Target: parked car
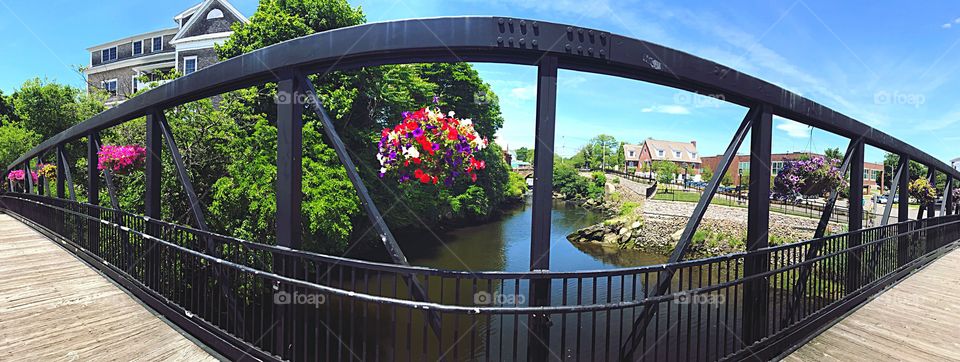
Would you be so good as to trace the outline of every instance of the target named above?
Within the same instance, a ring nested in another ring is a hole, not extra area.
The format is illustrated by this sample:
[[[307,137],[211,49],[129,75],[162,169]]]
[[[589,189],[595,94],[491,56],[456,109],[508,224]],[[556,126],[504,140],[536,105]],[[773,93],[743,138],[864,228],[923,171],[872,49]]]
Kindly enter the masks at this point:
[[[873,198],[873,202],[877,204],[884,204],[888,202],[888,199],[886,195],[874,195]]]

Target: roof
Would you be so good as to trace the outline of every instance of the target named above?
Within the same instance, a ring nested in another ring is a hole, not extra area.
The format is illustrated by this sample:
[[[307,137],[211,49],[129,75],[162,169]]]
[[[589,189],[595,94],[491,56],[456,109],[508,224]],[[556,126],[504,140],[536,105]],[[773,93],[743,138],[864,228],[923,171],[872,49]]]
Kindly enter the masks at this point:
[[[624,156],[626,161],[639,161],[641,151],[643,146],[641,145],[623,144]],[[630,151],[634,151],[633,157],[630,155]]]
[[[191,15],[195,13],[198,8],[202,5],[202,2],[201,2],[185,10],[179,14],[174,17],[174,21],[177,22],[181,19]]]
[[[667,141],[663,140],[647,139],[644,144],[650,151],[651,160],[660,160],[682,162],[686,162],[701,163],[700,156],[697,150],[695,141],[685,142]],[[660,157],[660,151],[663,151],[663,155]],[[678,158],[676,152],[681,152]]]
[[[215,3],[219,2],[225,11],[232,13],[240,21],[247,23],[249,20],[226,0],[205,0],[194,8],[191,8],[193,13],[198,13],[202,14]],[[188,39],[184,37],[189,29],[202,17],[196,16],[191,16],[187,22],[182,26],[171,41],[174,44],[181,39]],[[189,8],[188,11],[192,11]],[[194,37],[190,37],[191,40]]]
[[[111,47],[133,41],[141,40],[158,36],[173,34],[177,33],[178,29],[177,27],[157,30],[130,36],[104,43],[93,46],[86,49],[88,51],[93,51]]]

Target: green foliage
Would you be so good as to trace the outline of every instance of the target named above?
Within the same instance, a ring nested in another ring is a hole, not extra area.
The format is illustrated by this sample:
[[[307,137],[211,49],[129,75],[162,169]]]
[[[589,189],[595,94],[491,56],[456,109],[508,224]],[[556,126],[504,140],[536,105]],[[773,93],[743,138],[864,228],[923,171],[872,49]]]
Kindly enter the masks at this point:
[[[563,194],[568,198],[580,198],[584,199],[591,198],[600,198],[603,194],[603,186],[598,186],[596,180],[581,176],[573,167],[567,164],[559,164],[554,167],[553,184],[555,190]]]
[[[918,201],[921,205],[932,202],[937,196],[937,192],[926,178],[918,178],[909,183],[908,187],[910,195]]]
[[[485,217],[489,212],[491,207],[490,202],[484,190],[476,185],[470,185],[464,193],[456,196],[452,198],[450,204],[453,212],[462,217],[473,218],[480,218]]]
[[[521,147],[516,150],[517,159],[526,162],[532,163],[534,156],[534,149],[525,147]]]
[[[619,213],[621,216],[624,216],[632,214],[637,208],[641,206],[641,204],[636,202],[627,201],[622,204],[620,208]]]
[[[606,181],[606,177],[604,173],[600,171],[596,171],[592,173],[591,172],[591,176],[594,186],[601,188],[605,187]]]
[[[39,134],[44,140],[104,110],[102,95],[96,94],[91,95],[78,88],[36,78],[25,82],[9,97],[13,106],[15,118],[19,120],[23,127]]]
[[[713,173],[712,169],[708,166],[704,165],[701,171],[701,176],[704,181],[708,181],[712,179],[713,177]]]
[[[504,190],[504,195],[505,199],[510,200],[517,200],[522,199],[528,188],[525,178],[521,174],[514,172],[509,172],[509,177],[507,185]]]
[[[19,125],[20,124],[8,121],[0,125],[0,164],[4,168],[15,160],[38,144],[41,140],[40,135]]]
[[[679,167],[675,163],[668,161],[656,161],[652,163],[652,170],[656,175],[657,182],[664,183],[672,183],[675,179],[675,175],[677,174]]]
[[[825,149],[824,153],[826,157],[826,158],[831,159],[843,160],[843,155],[840,150],[839,148],[835,147],[833,148],[829,148]]]
[[[896,174],[899,163],[899,155],[892,153],[886,153],[884,157],[884,162],[883,162],[885,171],[883,176],[884,178],[884,185],[888,186],[892,184],[891,181]],[[914,180],[922,177],[926,177],[926,167],[915,161],[910,161],[909,169],[910,175],[910,180]]]

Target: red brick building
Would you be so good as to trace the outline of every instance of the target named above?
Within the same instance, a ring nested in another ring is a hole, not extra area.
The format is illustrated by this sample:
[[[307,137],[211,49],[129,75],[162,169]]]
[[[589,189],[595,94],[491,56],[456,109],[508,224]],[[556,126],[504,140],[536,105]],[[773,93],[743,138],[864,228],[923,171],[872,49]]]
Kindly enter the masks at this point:
[[[864,186],[868,191],[879,190],[883,190],[882,179],[883,181],[884,168],[882,164],[868,162],[864,162]],[[745,174],[749,174],[749,169],[750,155],[736,155],[727,171],[727,175],[729,175],[733,185],[739,185],[749,183],[745,176],[743,180],[739,179],[741,174],[740,169]],[[799,152],[785,153],[771,154],[771,173],[774,177],[783,169],[785,162],[795,160],[805,156],[824,156],[815,153]],[[702,164],[704,168],[708,168],[715,173],[722,155],[702,157]]]
[[[697,148],[696,141],[682,142],[648,139],[641,145],[635,145],[623,144],[626,168],[636,167],[638,170],[644,166],[649,166],[656,161],[667,161],[675,163],[682,170],[689,168],[693,175],[699,174],[701,167],[701,160]]]

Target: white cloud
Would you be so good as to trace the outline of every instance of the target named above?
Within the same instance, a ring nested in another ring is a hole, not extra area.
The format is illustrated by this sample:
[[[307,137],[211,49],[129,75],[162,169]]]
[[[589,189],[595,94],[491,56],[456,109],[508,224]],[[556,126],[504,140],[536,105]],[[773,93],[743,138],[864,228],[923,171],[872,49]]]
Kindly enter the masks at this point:
[[[809,138],[809,126],[792,120],[784,119],[780,119],[779,124],[775,127],[779,130],[786,132],[789,137],[798,138]]]
[[[647,113],[658,113],[676,115],[686,115],[691,113],[686,107],[678,105],[656,105],[651,107],[643,108],[640,112]]]
[[[510,92],[511,97],[518,100],[530,100],[535,99],[536,93],[536,84],[529,84],[523,86],[512,88]]]
[[[960,24],[960,18],[956,18],[954,21],[954,23],[959,24]]]
[[[948,29],[952,27],[952,23],[946,23],[942,25],[943,30],[944,29]]]

